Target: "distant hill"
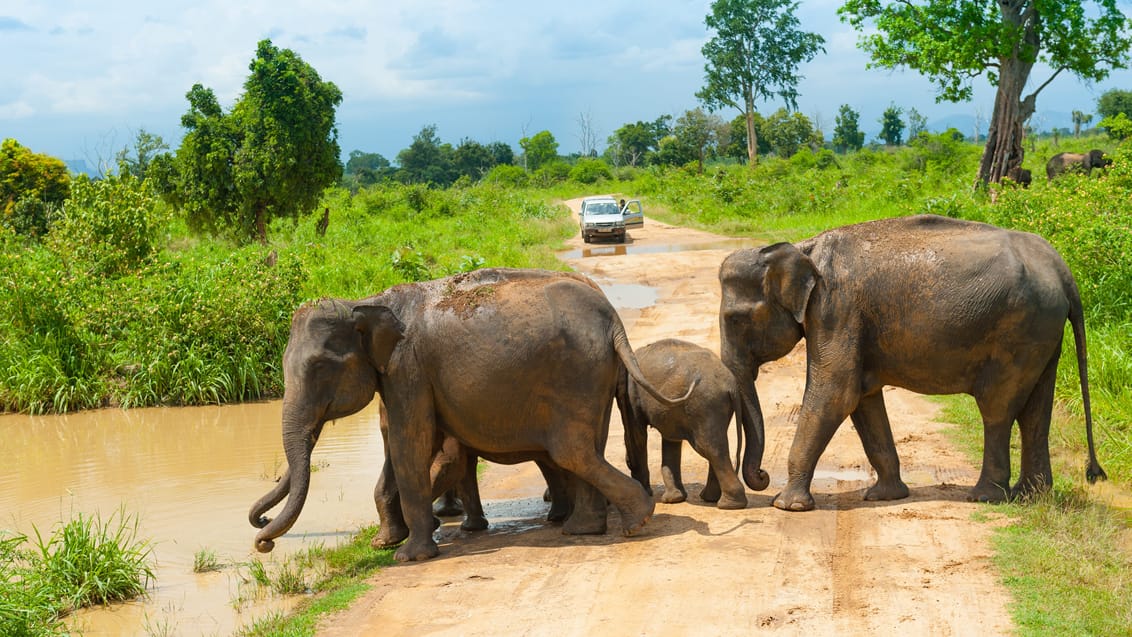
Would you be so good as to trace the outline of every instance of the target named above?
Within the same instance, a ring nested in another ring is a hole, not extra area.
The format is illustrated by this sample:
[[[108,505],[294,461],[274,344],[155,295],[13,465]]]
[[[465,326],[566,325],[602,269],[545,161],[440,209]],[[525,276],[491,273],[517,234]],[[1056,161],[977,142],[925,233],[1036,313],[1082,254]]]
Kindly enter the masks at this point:
[[[91,175],[92,173],[88,166],[87,162],[83,159],[72,159],[70,160],[64,160],[64,162],[71,173],[76,174],[84,174]]]

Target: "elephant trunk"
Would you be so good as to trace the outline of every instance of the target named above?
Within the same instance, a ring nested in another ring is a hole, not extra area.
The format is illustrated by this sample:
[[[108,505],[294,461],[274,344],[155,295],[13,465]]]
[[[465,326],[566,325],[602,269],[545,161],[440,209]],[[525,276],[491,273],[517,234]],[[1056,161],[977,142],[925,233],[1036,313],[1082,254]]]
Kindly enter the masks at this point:
[[[278,517],[268,522],[256,535],[255,544],[257,550],[263,553],[270,552],[274,547],[274,539],[286,533],[297,519],[305,503],[309,488],[310,476],[310,460],[313,447],[321,432],[324,422],[319,422],[312,431],[305,425],[311,420],[286,414],[288,410],[285,405],[285,415],[283,420],[284,448],[288,464],[286,487],[282,482],[253,506],[253,513],[261,503],[269,502],[274,498],[281,499],[283,490],[289,493],[286,505]]]
[[[765,448],[765,439],[764,422],[755,386],[758,370],[757,366],[752,370],[742,362],[736,351],[724,340],[721,350],[723,362],[736,378],[740,393],[741,413],[735,414],[741,424],[746,444],[742,461],[741,475],[749,488],[758,491],[766,489],[769,485],[769,474],[760,467]]]
[[[280,502],[286,497],[290,490],[290,466],[273,489],[254,503],[249,512],[249,521],[252,526],[258,528],[262,528],[270,522],[270,518],[265,517],[264,514]]]

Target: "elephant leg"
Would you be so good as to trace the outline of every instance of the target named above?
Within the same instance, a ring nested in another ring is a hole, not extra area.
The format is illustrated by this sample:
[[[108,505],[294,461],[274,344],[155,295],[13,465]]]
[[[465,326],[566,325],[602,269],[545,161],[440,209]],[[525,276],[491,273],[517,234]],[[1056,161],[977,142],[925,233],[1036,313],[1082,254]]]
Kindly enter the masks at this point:
[[[476,473],[478,461],[477,455],[472,454],[466,454],[464,471],[459,484],[458,491],[462,499],[465,518],[459,527],[463,530],[471,532],[484,530],[488,528],[488,523],[483,508],[478,486],[478,481]]]
[[[744,509],[748,503],[745,490],[738,478],[737,471],[730,458],[726,437],[726,426],[711,427],[712,435],[704,436],[703,432],[689,441],[693,449],[708,461],[709,465],[708,475],[705,481],[705,487],[701,493],[701,498],[708,502],[716,502],[719,509]]]
[[[438,554],[438,547],[432,536],[435,527],[431,504],[433,495],[429,469],[435,450],[433,439],[437,435],[435,417],[430,403],[431,397],[425,394],[414,399],[414,403],[401,410],[389,405],[390,416],[389,443],[386,452],[391,457],[393,473],[396,477],[401,500],[401,508],[409,530],[408,539],[394,552],[394,559],[402,562],[428,559]]]
[[[653,500],[639,483],[618,471],[597,453],[598,443],[592,439],[583,443],[575,439],[549,449],[553,461],[565,470],[571,472],[597,490],[616,506],[621,516],[622,533],[627,536],[634,535],[648,522],[654,510]],[[576,505],[574,513],[563,528],[564,532],[572,532],[570,522],[580,514]],[[566,425],[561,431],[577,431],[580,426]]]
[[[619,393],[618,402],[624,427],[626,452],[626,463],[633,478],[637,480],[645,489],[648,494],[652,496],[648,463],[647,438],[647,424],[642,416],[631,404],[626,407],[621,407],[622,401]]]
[[[433,495],[437,500],[433,510],[435,515],[444,517],[464,514],[464,509],[457,495],[455,486],[464,479],[468,457],[465,447],[457,440],[451,436],[443,435],[440,448],[434,457],[430,469],[430,477],[433,487]]]
[[[790,511],[811,511],[815,505],[810,489],[819,456],[823,453],[840,424],[855,407],[859,397],[848,389],[859,385],[853,373],[830,369],[822,378],[808,378],[798,419],[798,424],[788,457],[787,482],[782,492],[775,496],[772,504],[778,509]],[[817,396],[813,387],[819,387],[831,396]]]
[[[443,492],[435,501],[433,510],[435,515],[441,517],[451,517],[461,515],[465,512],[461,501],[458,497],[455,489],[450,489]]]
[[[1043,371],[1018,417],[1021,447],[1021,464],[1019,478],[1011,490],[1011,497],[1028,497],[1036,493],[1048,491],[1052,486],[1052,471],[1049,450],[1049,432],[1055,388],[1058,356],[1054,356]]]
[[[664,491],[660,498],[661,502],[670,504],[684,502],[687,497],[686,489],[682,482],[681,463],[683,442],[679,440],[662,439],[662,476],[664,483]]]
[[[403,515],[397,483],[389,453],[388,424],[388,414],[383,402],[380,408],[381,433],[383,440],[383,447],[386,451],[382,470],[374,491],[374,498],[380,525],[378,533],[370,543],[375,548],[388,548],[401,543],[409,536],[409,530]]]
[[[544,498],[548,497],[551,505],[547,515],[547,522],[562,522],[571,514],[571,502],[567,486],[567,478],[560,469],[544,461],[535,461],[547,484],[546,494]],[[604,533],[604,529],[600,532]]]
[[[607,527],[607,514],[608,502],[601,492],[574,474],[567,474],[564,480],[567,486],[567,492],[572,503],[571,509],[562,526],[562,533],[570,535],[592,535],[605,534]]]
[[[900,477],[900,465],[882,392],[878,390],[873,394],[862,396],[856,410],[852,411],[851,418],[869,461],[877,473],[877,482],[865,492],[864,499],[868,501],[891,500],[906,498],[910,493],[907,486]]]

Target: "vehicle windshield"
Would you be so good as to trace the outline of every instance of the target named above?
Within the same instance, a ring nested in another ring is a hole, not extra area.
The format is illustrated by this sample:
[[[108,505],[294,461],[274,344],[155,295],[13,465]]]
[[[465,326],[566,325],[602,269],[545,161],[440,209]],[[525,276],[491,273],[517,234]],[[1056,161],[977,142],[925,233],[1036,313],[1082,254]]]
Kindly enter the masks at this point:
[[[617,204],[611,201],[609,202],[597,202],[587,205],[585,210],[586,214],[602,215],[609,214],[619,214],[619,210]]]

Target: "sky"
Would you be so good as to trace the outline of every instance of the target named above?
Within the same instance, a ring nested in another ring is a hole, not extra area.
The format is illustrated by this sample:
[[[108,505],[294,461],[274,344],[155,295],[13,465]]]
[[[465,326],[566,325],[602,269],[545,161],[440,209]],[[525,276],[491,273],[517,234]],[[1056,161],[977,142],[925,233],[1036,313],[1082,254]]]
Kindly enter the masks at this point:
[[[35,152],[96,165],[133,143],[139,130],[160,136],[175,150],[184,133],[179,120],[189,107],[185,95],[196,82],[213,89],[226,111],[237,101],[260,39],[294,51],[344,94],[336,116],[343,157],[353,151],[376,152],[393,161],[423,127],[432,124],[442,142],[506,142],[518,151],[518,140],[546,129],[553,134],[563,155],[582,150],[582,121],[596,134],[599,152],[612,132],[624,124],[678,114],[700,105],[694,95],[705,84],[702,47],[710,35],[704,23],[711,0],[574,0],[567,4],[523,1],[401,0],[277,0],[111,1],[0,0],[0,138],[13,138]],[[879,134],[881,114],[887,107],[916,108],[936,131],[951,123],[970,135],[977,121],[987,122],[993,109],[993,88],[983,79],[976,80],[974,100],[966,103],[936,103],[934,86],[915,72],[867,69],[868,57],[856,47],[860,35],[838,19],[836,0],[803,0],[795,11],[802,29],[825,37],[825,52],[800,67],[798,109],[830,136],[840,104],[852,106],[870,142]],[[1087,84],[1064,72],[1039,94],[1034,121],[1039,130],[1069,125],[1072,110],[1094,112],[1098,96],[1113,87],[1132,91],[1132,71],[1117,71],[1101,83]],[[1049,70],[1036,66],[1029,90],[1048,79]],[[766,115],[784,105],[772,101],[756,105]],[[739,111],[723,110],[718,114],[731,120]]]

